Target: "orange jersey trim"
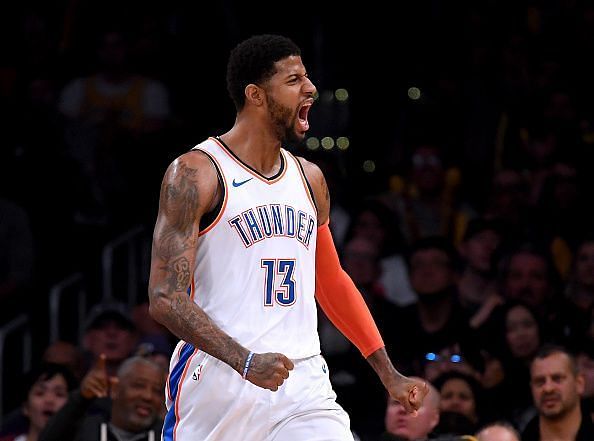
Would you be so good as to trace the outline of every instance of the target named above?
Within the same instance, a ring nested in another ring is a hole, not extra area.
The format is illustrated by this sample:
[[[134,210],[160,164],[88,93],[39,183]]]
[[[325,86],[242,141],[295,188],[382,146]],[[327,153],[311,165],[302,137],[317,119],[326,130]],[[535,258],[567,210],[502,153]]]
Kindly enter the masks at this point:
[[[199,231],[198,235],[199,237],[205,234],[214,228],[221,219],[226,207],[228,199],[228,191],[227,182],[221,166],[214,156],[202,149],[197,148],[193,151],[199,151],[207,155],[211,159],[218,169],[221,174],[224,188],[224,198],[223,203],[219,212],[216,218],[203,230]]]
[[[175,402],[175,412],[176,422],[173,431],[173,440],[175,441],[177,438],[176,433],[178,425],[180,421],[179,410],[179,405],[182,389],[183,384],[188,370],[191,364],[191,362],[194,357],[199,351],[197,348],[194,348],[194,352],[189,358],[187,363],[181,376],[178,387],[177,396]]]
[[[317,208],[309,187],[307,179],[301,166],[298,159],[292,154],[288,152],[289,156],[294,160],[303,184],[305,191],[315,213],[317,214]]]

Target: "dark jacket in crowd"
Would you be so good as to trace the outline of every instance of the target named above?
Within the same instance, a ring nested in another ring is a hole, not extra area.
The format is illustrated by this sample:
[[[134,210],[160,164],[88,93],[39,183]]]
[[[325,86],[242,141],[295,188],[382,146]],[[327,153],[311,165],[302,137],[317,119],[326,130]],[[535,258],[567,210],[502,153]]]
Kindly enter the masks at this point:
[[[588,413],[585,413],[582,405],[582,421],[578,432],[575,441],[590,441],[594,440],[594,425]],[[521,441],[540,441],[539,415],[536,415],[528,424],[522,433]]]
[[[99,407],[95,406],[99,400],[88,400],[82,397],[78,390],[71,393],[67,403],[49,421],[39,437],[39,441],[160,441],[163,422],[158,419],[147,431],[134,434],[124,432],[116,428],[115,430],[109,422],[110,418],[109,412],[111,401],[102,399],[104,405]],[[101,439],[102,425],[106,437]],[[95,410],[91,411],[94,406]]]

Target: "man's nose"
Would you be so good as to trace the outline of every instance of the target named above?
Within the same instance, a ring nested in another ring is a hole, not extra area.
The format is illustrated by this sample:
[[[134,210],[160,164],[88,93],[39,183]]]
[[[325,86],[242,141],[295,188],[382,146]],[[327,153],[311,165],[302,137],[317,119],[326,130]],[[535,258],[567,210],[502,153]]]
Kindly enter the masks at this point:
[[[543,391],[548,392],[553,390],[555,385],[555,383],[550,379],[546,379],[546,380],[543,385]]]
[[[316,87],[311,80],[307,77],[305,77],[304,91],[308,94],[314,95],[316,93],[317,89]]]

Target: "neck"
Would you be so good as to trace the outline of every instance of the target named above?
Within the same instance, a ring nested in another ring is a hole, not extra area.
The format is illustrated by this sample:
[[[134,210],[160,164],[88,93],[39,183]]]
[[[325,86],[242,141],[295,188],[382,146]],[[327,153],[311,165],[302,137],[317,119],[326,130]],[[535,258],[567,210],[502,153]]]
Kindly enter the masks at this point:
[[[541,441],[569,441],[574,440],[581,424],[581,418],[582,418],[580,406],[578,404],[566,414],[560,418],[556,419],[546,419],[542,417],[540,418],[539,422]]]
[[[122,418],[122,412],[118,412],[116,408],[112,408],[112,415],[110,421],[111,425],[120,430],[122,430],[128,432],[132,432],[132,431],[126,428],[126,423]]]
[[[27,434],[27,441],[37,441],[39,437],[40,430],[37,427],[31,426]]]
[[[463,304],[463,305],[472,304],[478,305],[483,303],[483,302],[487,297],[488,292],[487,288],[490,281],[479,272],[469,267],[468,267],[461,276],[458,287],[459,291],[459,296]]]
[[[451,314],[452,308],[452,299],[450,295],[430,294],[430,296],[439,296],[428,301],[422,295],[418,303],[419,319],[424,330],[430,333],[440,330],[446,323]]]
[[[281,144],[280,140],[269,131],[255,123],[253,118],[242,117],[240,113],[238,116],[235,124],[231,130],[220,137],[233,153],[244,162],[265,176],[272,176],[278,172],[280,165],[280,152]]]

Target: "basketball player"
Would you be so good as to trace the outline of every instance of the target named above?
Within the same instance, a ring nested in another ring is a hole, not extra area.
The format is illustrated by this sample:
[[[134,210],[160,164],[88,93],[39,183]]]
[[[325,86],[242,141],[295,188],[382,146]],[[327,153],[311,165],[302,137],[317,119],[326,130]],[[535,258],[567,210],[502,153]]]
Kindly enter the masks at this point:
[[[425,383],[399,375],[387,356],[381,336],[359,292],[341,267],[329,230],[329,193],[320,168],[283,150],[282,143],[302,140],[309,127],[308,116],[316,89],[308,77],[297,46],[285,37],[261,34],[239,44],[231,53],[227,70],[228,89],[237,109],[236,123],[226,134],[208,139],[172,162],[165,174],[161,190],[159,211],[154,234],[149,292],[151,315],[181,339],[172,357],[166,391],[168,411],[163,430],[163,440],[245,440],[249,441],[352,440],[347,413],[335,402],[327,367],[321,355],[316,320],[316,300],[334,323],[365,356],[393,398],[413,413],[420,407],[428,389]]]

